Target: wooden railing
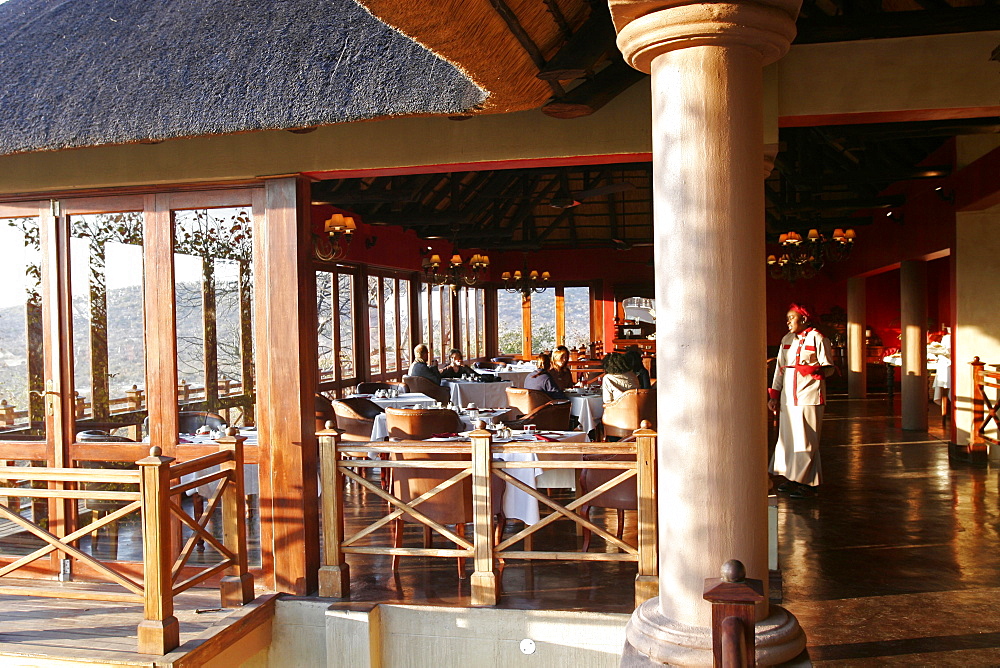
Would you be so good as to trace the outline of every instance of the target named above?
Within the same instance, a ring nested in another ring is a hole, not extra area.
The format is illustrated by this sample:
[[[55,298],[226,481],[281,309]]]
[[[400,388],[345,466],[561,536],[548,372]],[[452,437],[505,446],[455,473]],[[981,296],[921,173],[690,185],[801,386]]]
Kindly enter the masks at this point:
[[[469,457],[461,460],[346,460],[346,453],[359,451],[359,444],[340,445],[338,432],[328,429],[317,434],[320,438],[322,470],[322,517],[324,536],[319,595],[345,598],[350,592],[349,568],[345,558],[347,554],[465,557],[475,560],[471,588],[472,605],[495,605],[498,598],[497,559],[526,559],[636,562],[635,600],[637,605],[657,594],[655,466],[655,431],[637,430],[635,441],[614,443],[548,442],[493,444],[489,430],[472,431],[469,442],[429,442],[425,441],[375,442],[362,446],[365,451],[389,455],[402,452],[458,455]],[[638,502],[638,540],[636,546],[619,539],[577,513],[577,509],[604,492],[633,477],[637,478]],[[524,468],[549,469],[613,469],[621,472],[613,479],[563,505],[511,475],[510,470]],[[537,523],[494,545],[494,522],[491,480],[494,476],[527,494],[552,510]],[[474,531],[471,541],[420,513],[419,505],[437,493],[472,476]],[[362,476],[359,469],[374,467],[453,469],[455,475],[407,504]],[[515,550],[514,546],[555,521],[566,519],[588,529],[620,552],[543,551]],[[457,545],[454,549],[409,548],[358,544],[403,515],[441,534]],[[389,504],[391,511],[373,523],[345,536],[344,511],[344,480],[353,481]],[[559,460],[519,461],[494,461],[494,456],[506,453],[530,453],[561,456]],[[633,455],[635,460],[586,460],[585,455]]]
[[[37,581],[31,586],[6,584],[0,579],[0,594],[10,594],[144,603],[144,618],[138,627],[138,653],[163,655],[179,645],[178,623],[172,612],[174,596],[222,573],[220,588],[223,607],[236,607],[254,600],[253,578],[248,569],[243,484],[243,438],[232,428],[228,436],[218,439],[219,451],[182,463],[161,455],[160,447],[151,447],[149,456],[136,462],[139,470],[0,466],[0,516],[44,541],[45,545],[0,568],[2,578],[55,551],[64,556],[60,580],[72,580],[75,564],[90,577],[122,587],[123,591],[101,587],[64,587]],[[144,559],[141,579],[118,562],[104,562],[78,548],[79,539],[140,509]],[[119,509],[61,536],[62,530],[52,531],[22,516],[9,499],[23,498],[63,499],[72,502],[73,509],[78,500],[101,500],[122,503]],[[197,518],[182,510],[181,499],[189,489],[215,483],[215,491]],[[211,544],[221,557],[215,564],[192,567],[188,562],[199,539]],[[178,521],[193,531],[183,546],[171,544],[171,524]],[[220,541],[206,529],[213,512],[222,506],[223,536]],[[45,489],[19,485],[36,482],[48,483]],[[113,485],[114,490],[88,488],[95,484]],[[121,489],[135,484],[136,490]]]
[[[971,363],[973,378],[972,422],[969,446],[969,454],[986,453],[989,444],[1000,445],[1000,440],[995,436],[987,435],[991,422],[994,430],[1000,429],[1000,419],[998,419],[998,409],[1000,409],[1000,393],[994,392],[995,398],[991,399],[987,393],[987,388],[994,390],[1000,389],[1000,371],[985,371],[985,365],[977,355]]]
[[[755,605],[764,600],[763,581],[746,578],[745,566],[739,560],[729,560],[721,568],[721,578],[710,578],[705,580],[703,598],[712,604],[713,665],[719,668],[750,668],[756,665],[755,650]]]

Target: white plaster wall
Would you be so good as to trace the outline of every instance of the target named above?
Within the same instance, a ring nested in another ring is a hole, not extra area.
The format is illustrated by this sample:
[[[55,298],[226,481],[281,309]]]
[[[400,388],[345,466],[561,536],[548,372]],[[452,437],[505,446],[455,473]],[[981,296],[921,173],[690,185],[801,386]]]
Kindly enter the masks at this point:
[[[971,423],[972,378],[969,364],[976,355],[986,364],[1000,364],[1000,293],[995,282],[1000,274],[1000,205],[983,211],[956,214],[956,251],[955,255],[956,283],[956,328],[954,333],[956,382],[955,417],[958,444],[963,445],[969,442]]]
[[[587,612],[509,610],[490,608],[457,608],[397,605],[377,605],[370,611],[355,611],[329,607],[325,602],[302,599],[285,599],[277,602],[268,668],[470,668],[502,668],[566,666],[577,668],[617,668],[625,640],[624,629],[631,615]],[[526,638],[534,643],[534,653],[524,654],[520,645]]]

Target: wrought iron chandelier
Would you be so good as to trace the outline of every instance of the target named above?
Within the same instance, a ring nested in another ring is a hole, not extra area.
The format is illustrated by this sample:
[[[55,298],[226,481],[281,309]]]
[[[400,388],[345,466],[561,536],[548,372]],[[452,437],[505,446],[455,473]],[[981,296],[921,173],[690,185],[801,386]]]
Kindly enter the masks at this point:
[[[423,271],[427,280],[436,285],[450,285],[455,293],[459,287],[476,285],[489,267],[489,259],[487,255],[474,254],[466,264],[459,254],[455,252],[446,266],[442,263],[440,255],[435,254],[423,260]]]
[[[782,248],[781,256],[769,255],[766,261],[772,278],[787,280],[793,282],[801,278],[812,278],[828,262],[842,261],[849,256],[856,236],[854,230],[837,228],[833,233],[831,238],[827,239],[815,229],[811,229],[804,240],[799,233],[792,231],[780,235],[779,242]]]
[[[515,293],[520,292],[526,300],[532,293],[541,293],[545,291],[549,285],[550,273],[547,271],[540,273],[534,270],[529,273],[525,264],[524,272],[519,270],[514,272],[512,276],[510,272],[504,272],[501,277],[503,281],[503,286],[505,290],[511,293]]]

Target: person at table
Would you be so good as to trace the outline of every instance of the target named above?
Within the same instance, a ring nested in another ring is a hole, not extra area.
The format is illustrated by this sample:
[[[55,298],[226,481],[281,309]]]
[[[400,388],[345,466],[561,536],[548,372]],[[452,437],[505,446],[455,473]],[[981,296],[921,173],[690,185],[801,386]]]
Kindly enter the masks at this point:
[[[549,373],[556,384],[562,391],[575,385],[569,365],[570,357],[569,349],[563,345],[555,347],[551,357],[552,367]]]
[[[831,343],[825,336],[813,327],[814,318],[807,307],[792,303],[786,315],[788,333],[782,338],[771,387],[768,391],[768,409],[779,416],[779,432],[774,454],[770,463],[770,473],[784,476],[788,480],[777,488],[780,492],[788,492],[792,498],[808,498],[813,496],[822,479],[819,443],[826,396],[826,378],[834,372]]]
[[[639,381],[636,375],[632,370],[632,364],[628,357],[621,353],[613,352],[606,355],[602,361],[604,372],[602,383],[603,404],[611,403],[621,396],[625,391],[640,388]]]
[[[651,389],[651,381],[649,372],[645,367],[642,354],[637,345],[631,345],[626,349],[625,354],[629,361],[631,369],[638,379],[640,389]]]
[[[561,400],[568,399],[563,391],[556,383],[551,374],[552,364],[550,355],[546,353],[542,353],[538,356],[537,363],[537,370],[524,379],[524,389],[538,390],[547,394],[550,399],[557,399]]]
[[[420,343],[414,349],[414,361],[411,365],[409,370],[408,375],[413,376],[420,376],[432,381],[436,384],[440,386],[441,374],[437,367],[437,364],[432,365],[428,364],[429,350],[426,344]]]
[[[442,379],[449,378],[460,378],[474,374],[474,371],[468,366],[463,363],[463,356],[460,350],[454,348],[449,351],[449,364],[439,374]]]

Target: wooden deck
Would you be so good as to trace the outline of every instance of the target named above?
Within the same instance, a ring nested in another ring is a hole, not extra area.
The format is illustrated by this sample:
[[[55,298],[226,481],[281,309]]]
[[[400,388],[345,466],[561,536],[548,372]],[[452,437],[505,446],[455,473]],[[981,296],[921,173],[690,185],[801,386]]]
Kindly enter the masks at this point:
[[[200,666],[252,629],[272,619],[275,595],[260,592],[255,601],[241,608],[222,609],[218,589],[192,589],[175,598],[175,614],[180,624],[181,646],[165,656],[137,654],[137,626],[143,617],[142,605],[82,600],[2,595],[0,599],[0,666],[128,666],[169,667]],[[18,584],[31,586],[32,580],[20,580]],[[75,583],[65,583],[66,587],[82,586]]]

